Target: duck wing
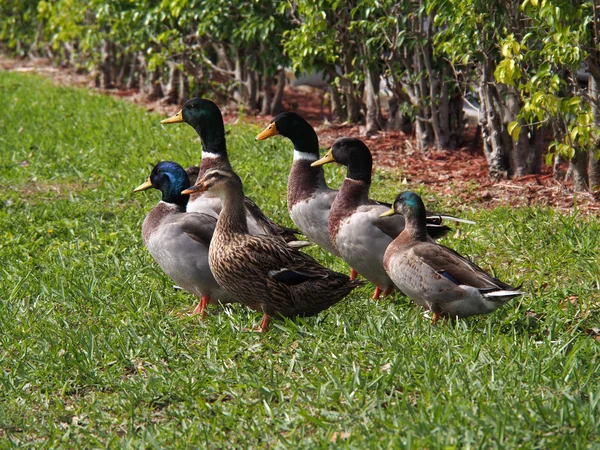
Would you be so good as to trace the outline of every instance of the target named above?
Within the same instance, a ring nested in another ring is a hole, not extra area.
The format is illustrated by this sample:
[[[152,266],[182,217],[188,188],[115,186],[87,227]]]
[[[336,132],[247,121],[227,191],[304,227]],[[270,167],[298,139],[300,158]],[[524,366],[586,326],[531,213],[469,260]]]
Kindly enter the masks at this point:
[[[207,214],[195,212],[181,214],[178,222],[182,230],[192,239],[208,247],[214,233],[217,221],[217,219]]]
[[[266,217],[262,211],[254,201],[247,197],[244,197],[244,202],[246,210],[257,222],[263,230],[265,235],[273,235],[282,237],[287,242],[298,241],[296,234],[300,234],[300,231],[296,229],[287,227],[280,225]]]
[[[462,256],[453,250],[437,244],[425,243],[420,243],[412,248],[414,255],[420,258],[422,262],[438,273],[457,285],[466,285],[474,287],[482,291],[500,290],[511,290],[513,288],[507,284],[489,275],[479,267]]]

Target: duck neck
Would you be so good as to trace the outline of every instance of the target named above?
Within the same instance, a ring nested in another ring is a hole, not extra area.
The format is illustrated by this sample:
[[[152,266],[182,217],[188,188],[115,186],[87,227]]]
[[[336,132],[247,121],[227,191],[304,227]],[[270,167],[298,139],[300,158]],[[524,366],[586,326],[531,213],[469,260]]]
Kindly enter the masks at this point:
[[[339,193],[334,202],[334,203],[338,203],[338,207],[342,207],[347,210],[356,208],[360,205],[368,202],[368,198],[370,187],[370,181],[366,181],[347,177],[341,185]]]
[[[424,209],[411,209],[404,214],[405,220],[405,227],[402,234],[414,241],[420,241],[427,242],[427,234],[426,213]]]
[[[223,204],[221,213],[219,214],[218,221],[216,228],[217,233],[230,234],[247,234],[248,230],[244,200],[244,196],[243,191],[238,191],[228,190],[222,195],[220,195]]]
[[[224,125],[222,120],[218,121],[215,121],[196,128],[196,132],[200,137],[202,144],[202,158],[201,169],[207,170],[214,167],[216,162],[221,168],[231,168],[229,161],[227,152]]]

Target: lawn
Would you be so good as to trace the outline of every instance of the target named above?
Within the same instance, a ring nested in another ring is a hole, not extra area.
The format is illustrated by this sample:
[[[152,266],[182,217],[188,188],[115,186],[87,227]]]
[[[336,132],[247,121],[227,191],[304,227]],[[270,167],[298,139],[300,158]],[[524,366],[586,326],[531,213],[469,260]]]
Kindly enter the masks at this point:
[[[592,329],[599,327],[600,220],[575,209],[566,215],[549,208],[515,208],[479,209],[413,186],[432,208],[478,221],[442,241],[510,283],[523,285],[526,296],[489,315],[433,325],[420,308],[403,297],[371,301],[372,286],[364,287],[318,317],[292,321],[277,320],[265,336],[237,331],[258,323],[260,315],[240,305],[229,308],[213,307],[204,322],[184,314],[195,306],[195,297],[174,289],[143,246],[140,231],[144,216],[160,198],[157,190],[133,195],[132,190],[147,178],[153,164],[165,158],[186,165],[198,164],[201,144],[188,125],[160,126],[160,116],[126,102],[81,90],[56,87],[44,78],[0,72],[0,262],[0,448],[21,447],[39,448],[108,447],[143,448],[253,448],[268,447],[323,448],[332,445],[351,448],[600,448],[600,347]],[[285,186],[292,155],[290,142],[280,138],[254,142],[258,127],[241,124],[227,127],[231,161],[245,183],[246,192],[274,219],[292,226],[286,210]],[[375,173],[373,197],[389,201],[404,188],[392,173]],[[307,250],[325,265],[343,272],[349,267],[316,247]],[[345,177],[341,166],[325,168],[333,186]]]

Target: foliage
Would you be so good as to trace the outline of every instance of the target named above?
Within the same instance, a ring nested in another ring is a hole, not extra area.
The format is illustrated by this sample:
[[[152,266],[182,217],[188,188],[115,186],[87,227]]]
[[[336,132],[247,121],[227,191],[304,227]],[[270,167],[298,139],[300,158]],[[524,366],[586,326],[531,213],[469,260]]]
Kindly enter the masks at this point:
[[[56,87],[42,78],[0,72],[0,184],[3,194],[0,216],[2,279],[0,286],[0,446],[65,448],[110,447],[280,447],[311,448],[338,445],[361,448],[441,448],[445,447],[528,448],[582,448],[600,445],[600,349],[588,331],[597,325],[600,221],[592,215],[562,214],[548,208],[475,210],[464,204],[458,212],[451,207],[452,199],[438,197],[415,186],[402,186],[396,177],[376,172],[374,197],[388,201],[401,189],[417,188],[438,209],[476,220],[476,226],[461,227],[462,233],[444,242],[463,253],[475,255],[478,264],[494,266],[497,277],[524,285],[525,297],[490,315],[433,326],[420,309],[401,296],[376,302],[370,300],[370,287],[359,290],[342,303],[313,319],[277,322],[265,337],[238,331],[258,321],[259,315],[242,307],[216,308],[204,322],[179,313],[191,309],[195,299],[176,291],[145,250],[140,236],[143,217],[158,200],[157,191],[134,195],[131,190],[146,178],[152,165],[160,159],[176,160],[185,165],[198,162],[200,144],[193,130],[185,126],[161,127],[157,116],[131,104],[79,90]],[[228,146],[233,164],[244,180],[245,188],[269,216],[288,224],[284,191],[293,149],[287,140],[253,141],[259,127],[242,124],[229,128]],[[348,268],[318,248],[309,250],[318,260],[340,271]],[[338,185],[345,175],[341,168],[326,171],[332,185]]]
[[[577,151],[597,151],[596,141],[600,130],[600,124],[594,122],[592,111],[592,100],[579,85],[578,72],[583,68],[593,46],[592,29],[594,18],[592,1],[545,0],[541,2],[525,0],[521,7],[529,20],[526,32],[519,40],[511,34],[502,43],[503,60],[496,73],[497,80],[508,85],[518,85],[523,101],[523,106],[519,119],[525,123],[551,124],[556,141],[552,143],[548,154],[549,164],[555,154],[571,159]],[[512,126],[513,133],[518,134],[519,126],[517,122]]]

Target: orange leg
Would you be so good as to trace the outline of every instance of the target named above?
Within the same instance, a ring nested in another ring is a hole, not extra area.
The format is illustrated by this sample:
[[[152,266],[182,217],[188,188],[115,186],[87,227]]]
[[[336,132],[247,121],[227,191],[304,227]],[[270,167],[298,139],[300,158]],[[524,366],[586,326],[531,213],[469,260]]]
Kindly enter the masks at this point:
[[[432,320],[432,324],[437,324],[441,317],[442,316],[438,313],[434,312]]]
[[[390,295],[394,292],[394,286],[388,286],[383,293],[383,296],[386,297]]]
[[[260,333],[265,332],[267,331],[269,326],[270,320],[269,316],[265,313],[263,313],[263,316],[260,324],[258,328],[252,331]]]
[[[352,281],[356,279],[358,275],[357,271],[355,269],[351,268],[350,273],[350,280]]]
[[[377,286],[375,291],[372,297],[373,300],[378,300],[382,292],[382,290]]]
[[[199,314],[201,319],[206,315],[206,309],[208,305],[210,300],[210,296],[206,295],[201,297],[201,299],[199,303],[196,307],[193,312],[193,314]]]

